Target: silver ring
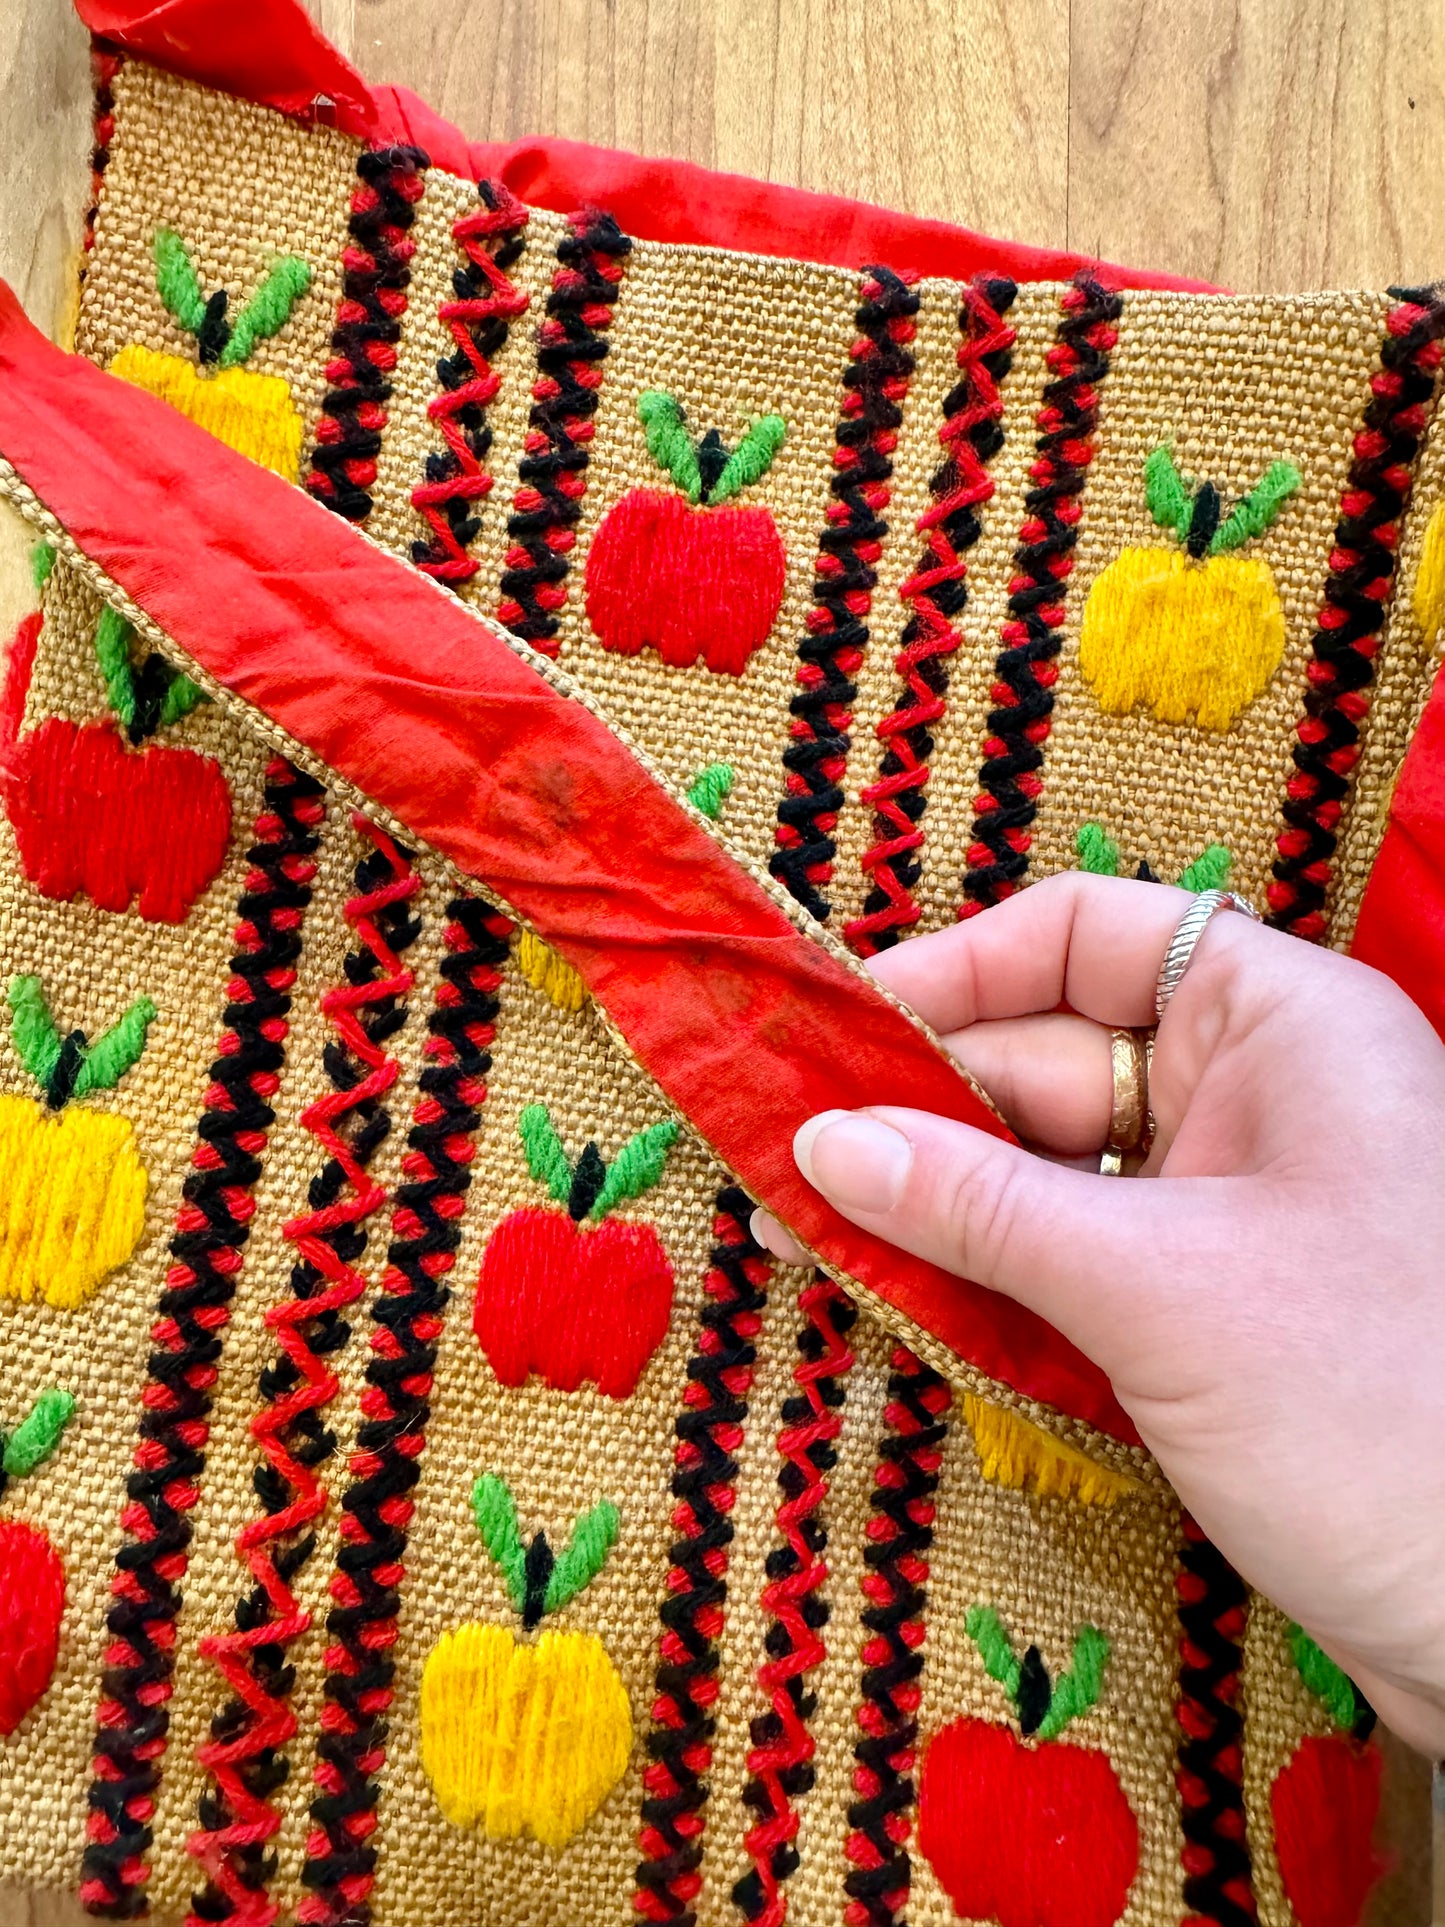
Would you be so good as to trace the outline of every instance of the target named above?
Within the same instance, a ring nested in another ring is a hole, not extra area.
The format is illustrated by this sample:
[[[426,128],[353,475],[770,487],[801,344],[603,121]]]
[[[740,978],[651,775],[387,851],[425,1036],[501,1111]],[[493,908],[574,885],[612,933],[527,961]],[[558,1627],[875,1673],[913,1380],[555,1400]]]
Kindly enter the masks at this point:
[[[1215,889],[1199,893],[1183,914],[1172,936],[1156,980],[1155,1002],[1156,1020],[1161,1020],[1190,964],[1199,941],[1212,918],[1222,910],[1240,911],[1256,923],[1261,921],[1259,913],[1248,900],[1233,892]]]

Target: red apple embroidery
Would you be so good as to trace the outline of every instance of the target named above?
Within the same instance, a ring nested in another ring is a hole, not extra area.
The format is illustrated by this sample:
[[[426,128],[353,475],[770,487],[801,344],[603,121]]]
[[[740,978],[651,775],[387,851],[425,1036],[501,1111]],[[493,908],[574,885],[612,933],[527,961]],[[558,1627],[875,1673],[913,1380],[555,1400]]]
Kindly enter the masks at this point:
[[[767,415],[754,422],[730,454],[714,427],[694,445],[687,432],[682,411],[672,395],[650,390],[638,399],[650,452],[682,492],[635,488],[620,499],[599,526],[586,564],[586,606],[593,628],[606,649],[631,656],[650,646],[670,665],[687,668],[701,659],[712,672],[738,676],[770,633],[782,599],[787,556],[768,508],[733,505],[730,498],[765,475],[786,432],[781,416]]]
[[[1357,1927],[1376,1882],[1389,1867],[1372,1844],[1381,1798],[1382,1760],[1377,1749],[1366,1744],[1375,1722],[1374,1711],[1349,1678],[1297,1625],[1289,1631],[1295,1662],[1306,1685],[1324,1703],[1339,1731],[1305,1737],[1272,1785],[1271,1806],[1281,1880],[1300,1927]]]
[[[10,1736],[45,1693],[55,1670],[64,1605],[65,1585],[62,1562],[45,1532],[20,1520],[0,1520],[0,1738]],[[53,1388],[41,1394],[28,1415],[5,1442],[0,1457],[0,1495],[11,1479],[31,1472],[52,1454],[75,1407],[71,1393]]]
[[[26,878],[48,898],[68,901],[83,892],[102,910],[126,911],[134,898],[140,916],[149,921],[179,923],[224,862],[231,827],[231,799],[218,761],[185,747],[126,748],[120,726],[135,746],[206,699],[198,687],[152,651],[136,670],[130,659],[131,627],[109,607],[101,611],[95,638],[96,654],[116,721],[81,725],[53,716],[23,734],[21,728],[43,617],[38,611],[24,619],[12,643],[0,711],[0,791],[14,830],[20,863]]]
[[[976,1606],[967,1613],[965,1629],[978,1646],[989,1674],[1003,1686],[1018,1719],[1021,1739],[1011,1728],[972,1718],[957,1720],[937,1733],[923,1758],[919,1806],[919,1843],[960,1917],[1007,1927],[1111,1927],[1124,1912],[1138,1865],[1139,1827],[1114,1770],[1104,1752],[1059,1741],[1063,1729],[1098,1699],[1110,1646],[1103,1633],[1085,1625],[1075,1639],[1071,1668],[1052,1681],[1036,1646],[1019,1659],[995,1610]]]
[[[618,1399],[629,1397],[668,1329],[674,1283],[673,1270],[652,1226],[609,1218],[614,1207],[657,1183],[678,1126],[669,1121],[652,1124],[630,1140],[609,1166],[591,1141],[572,1167],[543,1104],[522,1110],[518,1123],[531,1173],[565,1210],[527,1206],[499,1222],[484,1253],[472,1320],[476,1336],[500,1383],[519,1387],[534,1373],[554,1389],[571,1392],[590,1380],[602,1394]]]

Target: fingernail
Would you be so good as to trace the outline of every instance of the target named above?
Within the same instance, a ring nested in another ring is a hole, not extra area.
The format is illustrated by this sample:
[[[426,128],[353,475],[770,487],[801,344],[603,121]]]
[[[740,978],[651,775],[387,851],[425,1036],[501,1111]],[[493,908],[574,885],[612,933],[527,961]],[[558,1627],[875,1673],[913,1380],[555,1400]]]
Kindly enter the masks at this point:
[[[795,1133],[794,1157],[805,1178],[844,1211],[868,1215],[887,1214],[900,1202],[911,1166],[912,1144],[901,1133],[868,1114],[834,1110],[812,1117]]]

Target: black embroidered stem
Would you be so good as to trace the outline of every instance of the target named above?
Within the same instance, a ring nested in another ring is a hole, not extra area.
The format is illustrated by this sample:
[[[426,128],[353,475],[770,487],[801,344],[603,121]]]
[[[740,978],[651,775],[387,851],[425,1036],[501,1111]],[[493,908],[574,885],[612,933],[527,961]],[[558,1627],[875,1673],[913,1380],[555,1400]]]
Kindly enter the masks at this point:
[[[332,339],[333,357],[326,369],[328,384],[306,486],[313,495],[351,522],[360,522],[369,515],[390,396],[415,244],[409,234],[424,187],[428,156],[416,147],[394,146],[364,151],[356,161],[360,184],[353,196],[340,300]]]
[[[555,655],[558,614],[565,602],[571,551],[586,485],[591,430],[608,347],[605,334],[631,245],[610,216],[591,209],[573,218],[573,233],[561,240],[545,319],[538,331],[537,380],[508,532],[512,540],[500,586],[499,620],[548,655]]]
[[[1036,420],[1041,432],[1015,562],[1016,572],[992,692],[996,707],[990,712],[960,915],[970,915],[1012,894],[1027,872],[1033,823],[1042,789],[1043,746],[1050,731],[1061,629],[1097,419],[1097,388],[1107,374],[1123,302],[1089,274],[1080,274],[1062,300],[1063,317],[1047,361],[1053,374]]]
[[[438,1342],[451,1292],[445,1280],[455,1263],[482,1109],[511,924],[478,897],[459,896],[448,905],[446,947],[404,1165],[395,1200],[388,1268],[371,1308],[373,1335],[349,1487],[342,1501],[343,1525],[327,1626],[326,1675],[303,1884],[309,1890],[296,1909],[303,1927],[365,1927],[377,1857],[372,1838],[395,1674],[394,1645],[408,1537],[427,1426]]]
[[[865,1645],[855,1780],[860,1797],[849,1809],[850,1835],[845,1852],[853,1870],[845,1877],[845,1927],[901,1927],[911,1883],[910,1837],[916,1799],[913,1767],[917,1752],[928,1560],[951,1393],[947,1382],[901,1344],[894,1352],[866,1554],[864,1626],[870,1636]]]
[[[319,784],[278,757],[271,762],[238,918],[225,1026],[170,1247],[173,1261],[160,1302],[136,1451],[121,1522],[125,1536],[117,1556],[90,1793],[90,1816],[80,1895],[89,1912],[133,1919],[145,1912],[146,1857],[168,1726],[175,1637],[191,1533],[189,1518],[205,1463],[212,1390],[250,1223],[250,1196],[260,1176],[285,1045],[304,912],[310,900],[324,799]]]
[[[727,1594],[727,1557],[733,1537],[732,1504],[771,1261],[750,1234],[751,1200],[735,1186],[719,1193],[698,1351],[688,1363],[684,1408],[676,1422],[673,1521],[680,1535],[671,1547],[652,1723],[648,1736],[635,1910],[644,1920],[695,1927],[694,1900],[701,1886],[702,1837],[715,1722],[719,1653]]]
[[[881,512],[887,507],[901,407],[916,363],[910,349],[920,297],[887,267],[865,269],[857,320],[860,331],[843,378],[844,393],[830,488],[835,503],[820,539],[808,629],[798,645],[798,690],[789,705],[795,721],[793,740],[783,756],[788,775],[769,869],[814,916],[826,920],[831,907],[825,894],[836,849],[833,833],[841,806],[856,688],[854,678],[870,637],[867,623],[883,541],[889,528]]]
[[[1401,303],[1390,314],[1368,406],[1354,441],[1354,458],[1343,495],[1322,607],[1312,645],[1309,685],[1293,755],[1297,773],[1288,782],[1272,882],[1267,891],[1271,925],[1318,942],[1326,934],[1325,906],[1340,819],[1351,787],[1370,704],[1382,626],[1397,572],[1400,528],[1436,387],[1445,333],[1445,298],[1439,289],[1391,290]]]

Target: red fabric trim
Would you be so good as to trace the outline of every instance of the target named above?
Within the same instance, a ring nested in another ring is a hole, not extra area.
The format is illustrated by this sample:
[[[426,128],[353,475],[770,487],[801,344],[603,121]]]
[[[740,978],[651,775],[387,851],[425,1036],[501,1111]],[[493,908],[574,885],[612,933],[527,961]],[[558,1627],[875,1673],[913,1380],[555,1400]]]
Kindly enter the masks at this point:
[[[1442,666],[1396,783],[1387,828],[1364,893],[1352,947],[1354,956],[1390,975],[1420,1007],[1445,1039],[1445,670]]]
[[[196,662],[523,915],[571,962],[671,1102],[705,1134],[740,1181],[827,1259],[993,1377],[1127,1439],[1138,1437],[1100,1372],[1027,1310],[883,1245],[838,1217],[799,1176],[789,1150],[793,1130],[821,1108],[911,1104],[1004,1133],[949,1060],[867,983],[803,933],[585,706],[560,696],[494,631],[434,584],[369,543],[295,489],[236,454],[159,401],[50,345],[26,320],[12,292],[0,287],[0,450],[82,547]]]
[[[494,177],[531,205],[567,214],[589,205],[603,206],[628,233],[640,239],[715,246],[852,268],[883,262],[901,273],[964,280],[985,269],[1021,281],[1068,280],[1085,267],[1111,286],[1211,292],[1209,283],[1102,263],[1088,255],[997,240],[942,221],[907,215],[839,196],[779,186],[669,158],[647,158],[561,138],[529,137],[508,143],[472,142],[407,88],[369,85],[316,28],[299,0],[295,0],[134,0],[73,0],[82,21],[105,40],[178,75],[296,116],[311,117],[318,95],[335,104],[323,117],[342,131],[375,143],[416,143],[436,166],[465,178]]]

